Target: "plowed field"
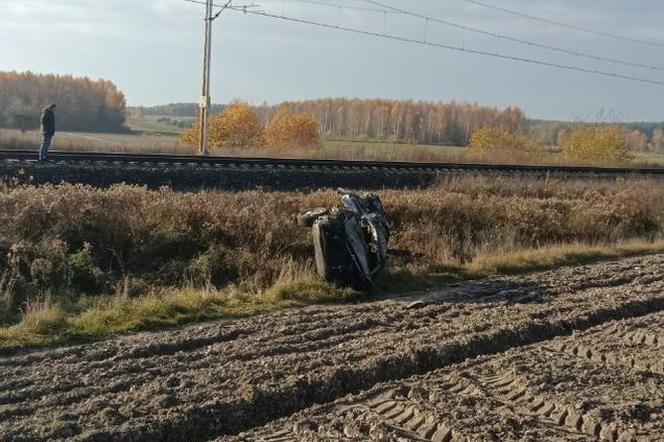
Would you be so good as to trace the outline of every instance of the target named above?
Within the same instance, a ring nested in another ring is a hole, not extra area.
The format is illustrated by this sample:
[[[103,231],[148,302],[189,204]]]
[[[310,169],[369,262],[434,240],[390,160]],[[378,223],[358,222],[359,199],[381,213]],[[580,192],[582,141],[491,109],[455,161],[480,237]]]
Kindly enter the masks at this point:
[[[211,323],[182,330],[120,337],[88,345],[47,350],[0,359],[0,440],[211,440],[324,441],[589,440],[664,440],[664,255],[633,258],[530,275],[455,284],[427,294],[361,304],[286,311],[244,320]]]

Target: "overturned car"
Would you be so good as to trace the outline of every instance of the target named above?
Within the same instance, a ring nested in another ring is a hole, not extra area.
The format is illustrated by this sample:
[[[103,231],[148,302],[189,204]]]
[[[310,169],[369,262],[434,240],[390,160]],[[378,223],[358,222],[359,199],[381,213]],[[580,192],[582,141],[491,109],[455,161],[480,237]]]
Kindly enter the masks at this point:
[[[336,285],[349,286],[361,290],[369,290],[373,285],[376,277],[387,266],[387,257],[389,232],[382,203],[379,197],[371,193],[356,194],[346,189],[338,189],[341,199],[341,206],[333,209],[319,208],[311,210],[296,217],[299,226],[312,228],[316,267],[321,278]]]

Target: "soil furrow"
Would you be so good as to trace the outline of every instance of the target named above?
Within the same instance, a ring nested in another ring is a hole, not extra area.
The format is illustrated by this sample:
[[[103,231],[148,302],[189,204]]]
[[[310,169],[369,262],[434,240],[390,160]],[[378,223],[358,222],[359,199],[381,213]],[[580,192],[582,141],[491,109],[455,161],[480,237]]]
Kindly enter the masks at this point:
[[[443,428],[439,440],[508,441],[536,440],[541,441],[656,441],[664,439],[664,376],[635,372],[600,359],[580,358],[570,353],[557,354],[550,351],[549,347],[574,346],[579,339],[594,342],[596,347],[622,347],[645,356],[652,350],[646,347],[636,348],[621,342],[621,336],[610,333],[615,324],[608,323],[569,337],[558,337],[549,342],[511,350],[501,355],[489,356],[401,381],[381,384],[366,392],[312,408],[238,436],[222,439],[227,442],[270,440],[275,435],[300,441],[366,440],[433,440],[433,429]],[[619,322],[648,330],[657,330],[664,322],[664,312]],[[660,351],[656,355],[661,358],[664,352]]]

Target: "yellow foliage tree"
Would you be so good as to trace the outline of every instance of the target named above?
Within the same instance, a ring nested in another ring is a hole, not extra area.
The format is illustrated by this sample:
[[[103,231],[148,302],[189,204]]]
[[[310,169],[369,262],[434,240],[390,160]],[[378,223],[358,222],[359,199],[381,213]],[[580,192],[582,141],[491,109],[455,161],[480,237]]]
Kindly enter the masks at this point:
[[[517,155],[525,159],[539,159],[544,156],[545,152],[544,148],[534,140],[529,137],[522,134],[509,132],[499,127],[484,127],[475,131],[471,137],[469,144],[469,152],[474,155],[481,156],[489,156],[497,154],[507,154],[511,156]]]
[[[572,131],[562,136],[560,140],[562,153],[565,158],[576,162],[595,163],[610,163],[623,162],[628,159],[628,147],[624,131],[617,127],[611,126],[603,126],[579,125]]]
[[[249,104],[238,101],[230,104],[220,113],[210,117],[208,133],[210,146],[213,148],[234,148],[259,147],[264,144],[264,133],[253,108]],[[181,135],[181,141],[186,144],[198,145],[200,137],[200,121],[198,116],[194,121],[191,129],[184,131]]]
[[[302,113],[292,113],[288,106],[280,106],[267,127],[265,135],[267,146],[273,148],[313,148],[321,146],[318,124],[315,118],[309,115]]]
[[[643,153],[648,150],[648,142],[647,138],[641,131],[637,130],[623,132],[624,133],[626,144],[629,150],[633,152],[638,152]]]
[[[652,141],[652,145],[653,149],[659,152],[660,152],[664,151],[664,131],[662,128],[658,128],[653,132]]]

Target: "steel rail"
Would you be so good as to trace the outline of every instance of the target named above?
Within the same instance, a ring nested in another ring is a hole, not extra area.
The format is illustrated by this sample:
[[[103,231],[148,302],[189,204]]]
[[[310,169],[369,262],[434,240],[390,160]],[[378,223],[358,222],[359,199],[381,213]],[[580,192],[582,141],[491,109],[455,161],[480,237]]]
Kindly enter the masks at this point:
[[[127,154],[119,153],[54,151],[49,154],[49,162],[64,162],[153,164],[216,166],[246,166],[270,168],[287,168],[367,169],[394,171],[474,171],[518,173],[590,174],[605,175],[664,175],[664,168],[654,167],[611,167],[577,166],[519,165],[497,164],[453,163],[347,160],[259,157],[229,157],[213,156],[209,157],[161,154]],[[29,161],[37,161],[37,155],[34,150],[0,149],[0,160]]]

